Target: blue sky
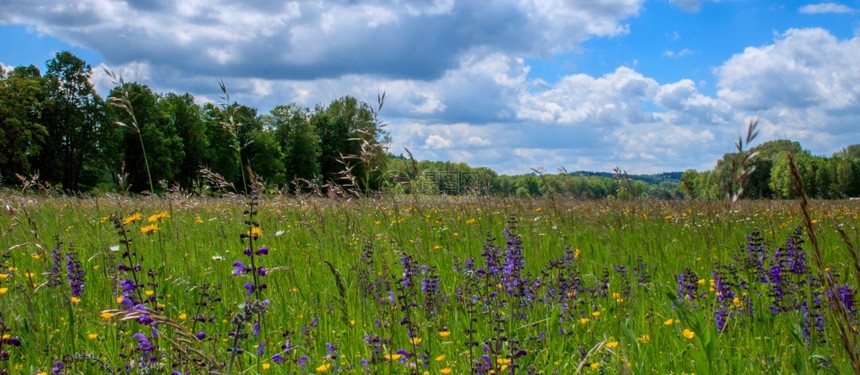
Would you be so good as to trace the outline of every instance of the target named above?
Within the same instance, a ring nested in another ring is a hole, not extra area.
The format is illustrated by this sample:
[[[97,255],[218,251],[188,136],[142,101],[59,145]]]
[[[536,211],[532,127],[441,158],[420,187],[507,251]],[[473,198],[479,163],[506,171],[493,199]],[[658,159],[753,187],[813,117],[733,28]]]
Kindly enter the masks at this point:
[[[224,79],[234,99],[265,112],[280,104],[298,103],[309,108],[347,94],[372,103],[383,90],[388,96],[382,115],[389,124],[395,154],[407,147],[417,158],[460,161],[506,173],[528,173],[531,168],[608,171],[617,166],[635,173],[711,168],[753,117],[762,120],[760,142],[785,137],[799,141],[814,153],[826,155],[860,141],[860,0],[822,1],[708,0],[499,0],[492,2],[452,0],[297,1],[155,0],[6,0],[0,18],[0,63],[7,67],[32,64],[40,67],[58,51],[70,50],[94,66],[93,83],[104,94],[112,87],[104,68],[160,91],[190,92],[201,102],[218,100],[218,79]]]

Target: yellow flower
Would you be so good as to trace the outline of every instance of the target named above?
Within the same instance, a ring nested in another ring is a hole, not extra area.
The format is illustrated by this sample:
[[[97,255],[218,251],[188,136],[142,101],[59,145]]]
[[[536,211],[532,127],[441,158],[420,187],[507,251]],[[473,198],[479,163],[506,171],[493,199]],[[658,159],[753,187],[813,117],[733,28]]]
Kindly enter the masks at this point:
[[[594,311],[593,313],[592,311],[592,316],[595,318],[599,317],[601,313],[600,311]]]
[[[38,371],[34,374],[37,375],[47,375],[47,373],[43,371]]]
[[[162,211],[162,212],[149,216],[147,222],[150,223],[157,221],[161,221],[166,218],[171,216],[166,212]]]
[[[442,354],[444,355],[437,356],[435,359],[435,361],[439,362],[443,361],[446,357],[446,355]]]
[[[442,338],[447,338],[450,334],[450,332],[448,331],[442,331],[437,334]]]
[[[41,255],[39,254],[34,254],[33,253],[32,258],[37,260],[41,258]]]
[[[688,339],[693,339],[695,336],[695,332],[692,331],[688,329],[686,329],[682,332],[685,338],[686,337]]]
[[[76,297],[70,297],[70,301],[74,304],[76,304],[80,302],[80,298]]]
[[[200,216],[196,216],[195,219],[195,223],[200,224],[204,223]]]
[[[577,248],[576,247],[574,254],[574,259],[578,259],[578,258],[580,255],[580,250]]]
[[[419,345],[421,343],[422,339],[418,337],[417,337],[410,339],[410,343],[413,345]]]
[[[123,220],[123,224],[126,225],[139,221],[142,219],[142,214],[139,212],[128,217]]]
[[[272,366],[268,363],[265,363],[261,365],[263,370],[267,370]]]
[[[585,324],[589,322],[589,319],[587,318],[581,318],[580,321],[580,323],[584,325]]]
[[[246,235],[250,236],[254,236],[259,237],[262,233],[262,229],[259,227],[253,227],[250,231],[246,232]]]
[[[743,306],[743,302],[741,301],[739,297],[735,297],[732,302],[733,302],[733,304],[736,308],[740,308]]]
[[[444,369],[440,369],[440,374],[449,374],[453,371],[449,368],[442,368]]]
[[[674,323],[674,319],[670,319],[672,318],[669,319],[664,322],[664,325],[669,326],[670,326]]]
[[[474,224],[476,221],[476,219],[472,218],[471,218],[466,221],[466,224]]]
[[[92,340],[97,339],[98,335],[95,333],[89,333],[88,336],[88,338]]]
[[[0,279],[6,279],[8,278],[10,274],[6,273],[0,273]]]
[[[35,274],[31,272],[29,272],[29,271],[25,273],[25,277],[30,278],[31,278],[36,275]]]
[[[599,368],[599,363],[595,362],[590,365],[590,368],[593,370],[595,370]]]
[[[705,283],[705,279],[699,279],[698,282],[699,285],[704,285]]]
[[[161,229],[156,225],[158,224],[151,224],[140,228],[140,232],[148,234],[153,233],[158,231]]]
[[[316,368],[316,372],[323,373],[327,372],[331,366],[330,364],[326,363],[325,363]]]
[[[511,363],[511,359],[509,358],[497,358],[497,363],[501,365],[503,365]]]
[[[644,335],[638,340],[642,343],[647,343],[651,341],[650,335],[646,334],[642,334]]]
[[[613,349],[618,346],[619,343],[616,341],[610,341],[612,342],[607,342],[605,346],[608,348]]]
[[[116,303],[120,304],[121,303],[123,302],[124,298],[123,296],[118,296],[116,299]]]
[[[7,287],[2,287],[4,288],[0,288],[0,295],[3,295],[7,293],[8,289]]]
[[[384,357],[386,360],[393,361],[399,360],[402,356],[401,354],[385,354]]]
[[[442,249],[442,246],[437,244],[438,245],[434,245],[433,249],[435,250],[439,250]]]
[[[187,314],[183,313],[182,312],[179,316],[179,319],[182,320],[186,320],[187,318]]]
[[[154,291],[152,290],[147,290],[144,292],[146,296],[152,296],[154,293]]]
[[[110,319],[113,315],[111,312],[103,312],[100,314],[101,318],[106,320]]]

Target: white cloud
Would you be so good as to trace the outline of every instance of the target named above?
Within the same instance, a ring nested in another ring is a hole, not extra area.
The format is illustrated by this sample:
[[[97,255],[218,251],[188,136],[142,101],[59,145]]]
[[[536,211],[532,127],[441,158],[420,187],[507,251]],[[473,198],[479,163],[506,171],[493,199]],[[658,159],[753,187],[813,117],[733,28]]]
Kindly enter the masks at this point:
[[[856,62],[856,56],[860,56],[860,37],[840,41],[824,29],[791,29],[777,38],[773,44],[760,47],[750,47],[735,55],[717,69],[719,91],[718,97],[726,101],[735,112],[756,115],[768,120],[762,128],[763,135],[773,137],[788,137],[799,141],[816,152],[828,154],[860,139],[860,130],[855,126],[860,120],[860,67]]]
[[[451,141],[439,135],[429,135],[424,144],[426,148],[435,150],[442,149],[446,149],[451,147]]]
[[[476,2],[447,0],[321,1],[314,2],[292,1],[281,3],[266,1],[241,2],[192,0],[181,2],[147,1],[71,0],[59,3],[52,0],[10,0],[5,3],[0,23],[30,24],[40,32],[98,51],[108,64],[119,65],[135,61],[147,63],[159,70],[171,68],[187,76],[209,76],[275,79],[304,79],[333,78],[351,74],[367,74],[408,79],[437,79],[458,66],[464,56],[477,53],[485,55],[504,51],[509,54],[536,56],[569,51],[588,38],[623,34],[629,31],[623,21],[638,14],[644,0],[613,0],[578,2],[562,0],[545,0]]]
[[[688,49],[682,49],[682,50],[675,52],[677,51],[668,50],[664,51],[664,56],[671,58],[678,58],[686,56],[692,54],[694,54],[696,51]]]
[[[810,4],[806,5],[799,8],[798,12],[805,14],[814,14],[837,13],[849,13],[853,12],[853,9],[847,6],[841,4],[830,2],[826,2],[828,3]]]

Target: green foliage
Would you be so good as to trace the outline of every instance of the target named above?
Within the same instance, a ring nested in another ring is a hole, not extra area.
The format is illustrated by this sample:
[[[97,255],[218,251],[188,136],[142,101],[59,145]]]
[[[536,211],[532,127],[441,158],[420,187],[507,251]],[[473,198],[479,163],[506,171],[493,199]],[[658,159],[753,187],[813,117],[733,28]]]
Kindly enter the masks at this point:
[[[31,65],[27,67],[17,67],[7,75],[0,71],[0,149],[4,150],[0,155],[0,180],[7,179],[14,179],[16,174],[27,175],[30,171],[29,157],[34,157],[37,151],[35,143],[43,140],[47,134],[47,130],[41,123],[41,108],[43,99],[42,84],[42,78],[38,69]]]
[[[315,128],[311,123],[309,110],[295,105],[280,105],[271,110],[269,115],[262,116],[261,120],[265,128],[274,132],[274,137],[283,155],[283,162],[285,182],[298,184],[298,186],[305,186],[297,180],[314,181],[319,177],[321,172],[319,159],[321,155],[320,139]]]
[[[60,52],[47,63],[43,89],[45,99],[42,105],[42,123],[47,130],[47,136],[39,144],[38,155],[34,158],[33,169],[38,170],[44,180],[53,183],[60,183],[63,189],[70,191],[83,191],[96,184],[99,171],[98,167],[102,156],[98,147],[98,141],[104,128],[104,103],[98,95],[90,81],[91,67],[82,60],[69,52]]]
[[[148,172],[142,146],[146,149],[152,181],[173,182],[179,172],[185,157],[183,139],[177,133],[177,128],[166,108],[159,105],[160,98],[145,85],[137,83],[127,83],[116,87],[110,92],[110,98],[120,98],[124,89],[128,92],[129,104],[136,120],[136,125],[132,125],[127,113],[122,108],[110,108],[109,115],[112,123],[123,123],[127,126],[119,126],[111,132],[112,141],[104,146],[108,149],[106,160],[110,160],[109,167],[113,175],[121,174],[123,167],[128,176],[127,182],[131,191],[138,192],[150,189]]]
[[[194,103],[194,98],[190,93],[181,96],[174,93],[168,93],[158,101],[159,108],[163,115],[167,117],[169,122],[173,127],[176,134],[181,140],[183,157],[178,163],[178,167],[173,180],[183,188],[191,190],[199,181],[199,171],[205,164],[206,156],[210,149],[209,140],[206,135],[206,128],[201,108]]]

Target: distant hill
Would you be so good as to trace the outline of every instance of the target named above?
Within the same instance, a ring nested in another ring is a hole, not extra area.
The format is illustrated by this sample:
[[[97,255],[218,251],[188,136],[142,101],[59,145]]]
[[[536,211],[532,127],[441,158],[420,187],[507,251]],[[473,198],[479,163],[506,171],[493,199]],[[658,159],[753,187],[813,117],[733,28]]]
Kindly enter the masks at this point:
[[[655,185],[664,182],[680,183],[683,172],[662,172],[664,173],[652,174],[629,174],[628,177],[632,180],[636,180],[644,182],[650,185]],[[594,176],[610,178],[614,178],[616,174],[607,172],[577,171],[573,172],[570,172],[569,175],[574,176]]]

